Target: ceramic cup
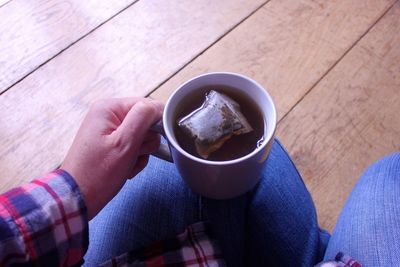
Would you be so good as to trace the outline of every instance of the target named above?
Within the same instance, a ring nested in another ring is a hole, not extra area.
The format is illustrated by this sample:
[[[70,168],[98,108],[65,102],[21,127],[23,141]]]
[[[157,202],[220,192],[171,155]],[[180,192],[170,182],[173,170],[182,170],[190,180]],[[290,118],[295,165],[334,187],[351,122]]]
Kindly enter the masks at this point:
[[[169,98],[166,104],[162,119],[158,124],[154,125],[152,129],[162,134],[166,139],[168,144],[161,144],[160,148],[155,155],[155,156],[174,163],[182,177],[192,190],[206,197],[216,199],[226,199],[238,196],[248,191],[254,187],[260,179],[263,164],[267,157],[273,142],[277,119],[276,110],[272,99],[265,89],[252,79],[236,73],[220,72],[202,74],[194,78],[181,85]],[[240,158],[226,161],[212,161],[203,159],[190,154],[180,147],[178,143],[173,130],[173,125],[177,123],[174,119],[175,110],[183,103],[188,95],[195,90],[209,86],[211,90],[214,85],[220,85],[230,87],[240,91],[252,99],[257,104],[263,115],[264,123],[264,128],[263,143],[252,152]]]

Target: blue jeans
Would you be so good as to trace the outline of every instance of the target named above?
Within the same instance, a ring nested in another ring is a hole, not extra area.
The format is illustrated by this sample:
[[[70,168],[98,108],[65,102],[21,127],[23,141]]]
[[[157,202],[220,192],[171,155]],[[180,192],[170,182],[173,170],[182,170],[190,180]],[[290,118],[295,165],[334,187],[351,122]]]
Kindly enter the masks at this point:
[[[396,153],[383,158],[375,163],[367,169],[354,188],[343,209],[328,245],[327,250],[325,255],[325,259],[332,259],[337,251],[342,251],[356,259],[365,266],[400,266],[400,166],[400,153]]]
[[[364,249],[364,245],[359,243],[361,237],[353,236],[354,226],[348,229],[349,223],[346,218],[354,219],[354,212],[359,213],[357,206],[346,213],[351,203],[348,203],[328,246],[329,234],[318,227],[316,212],[312,199],[292,161],[280,143],[276,141],[264,166],[263,177],[254,190],[237,198],[223,201],[203,198],[191,191],[181,179],[174,165],[157,159],[152,158],[146,168],[135,178],[127,182],[121,191],[89,224],[90,244],[85,259],[87,266],[92,266],[127,251],[145,246],[154,241],[174,236],[184,230],[186,226],[195,222],[205,220],[209,221],[219,241],[228,266],[312,266],[322,260],[324,256],[332,258],[336,252],[341,251],[353,256],[363,262],[364,258],[353,252],[347,245],[355,244],[354,248]],[[399,172],[399,160],[397,156],[397,176]],[[364,220],[365,225],[371,220]],[[363,184],[362,178],[358,187]],[[392,174],[392,168],[387,173]]]

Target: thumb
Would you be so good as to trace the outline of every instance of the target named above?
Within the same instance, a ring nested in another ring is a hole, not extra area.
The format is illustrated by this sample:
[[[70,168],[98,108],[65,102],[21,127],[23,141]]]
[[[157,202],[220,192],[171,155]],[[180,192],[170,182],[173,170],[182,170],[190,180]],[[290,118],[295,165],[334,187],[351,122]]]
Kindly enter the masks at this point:
[[[140,101],[133,105],[127,114],[121,124],[116,131],[121,138],[124,143],[129,143],[134,140],[139,146],[142,142],[146,134],[151,126],[161,119],[163,108],[162,103],[155,101]]]

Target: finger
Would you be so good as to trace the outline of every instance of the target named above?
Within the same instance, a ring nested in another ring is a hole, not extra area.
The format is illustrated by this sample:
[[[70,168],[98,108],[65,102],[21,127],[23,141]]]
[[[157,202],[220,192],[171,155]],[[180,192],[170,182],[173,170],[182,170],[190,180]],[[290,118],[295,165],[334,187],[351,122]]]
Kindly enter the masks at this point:
[[[105,100],[108,106],[113,107],[117,107],[126,112],[127,114],[132,107],[132,106],[136,104],[137,102],[145,100],[145,98],[137,97],[128,97],[124,98],[113,98]]]
[[[151,125],[152,125],[160,119],[162,115],[163,107],[162,103],[157,101],[139,101],[131,108],[124,119],[121,124],[116,131],[116,132],[124,143],[129,143],[133,142],[138,148],[143,141]]]
[[[137,161],[132,172],[131,178],[128,179],[132,179],[134,177],[146,167],[148,163],[149,159],[149,155],[143,155],[139,157],[138,157]]]
[[[126,115],[135,104],[141,101],[148,102],[154,102],[155,100],[149,98],[135,97],[128,97],[126,98],[115,98],[107,100],[105,101],[109,101],[109,105],[110,107],[122,121],[125,117]]]
[[[92,104],[91,109],[94,113],[98,114],[100,112],[107,112],[107,114],[112,114],[114,115],[122,122],[126,115],[135,104],[140,101],[153,101],[152,99],[139,97],[128,97],[124,98],[120,98],[102,99],[97,101]]]
[[[159,136],[155,138],[147,141],[148,142],[143,142],[141,146],[139,151],[139,155],[151,154],[152,153],[158,150],[158,149],[160,145],[160,138]]]

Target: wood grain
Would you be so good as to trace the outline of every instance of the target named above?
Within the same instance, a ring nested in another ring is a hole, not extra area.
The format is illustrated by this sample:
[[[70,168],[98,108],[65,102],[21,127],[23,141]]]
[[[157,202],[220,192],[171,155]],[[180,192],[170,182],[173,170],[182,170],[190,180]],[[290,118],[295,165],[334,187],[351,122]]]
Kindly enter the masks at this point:
[[[117,97],[137,95],[145,96],[152,90],[200,53],[265,2],[264,0],[216,1],[191,1],[177,0],[175,1],[140,1],[135,4],[71,47],[0,96],[0,172],[2,190],[15,186],[34,176],[39,175],[57,166],[62,160],[90,103],[100,98]]]
[[[321,225],[328,229],[333,229],[337,218],[342,207],[353,186],[364,169],[375,160],[389,153],[400,150],[400,118],[398,114],[400,106],[400,25],[400,4],[398,1],[389,12],[373,28],[335,67],[279,124],[277,134],[290,151],[296,164],[300,170],[316,202]]]
[[[205,72],[216,71],[229,71],[241,73],[253,78],[265,87],[271,94],[276,104],[280,118],[288,112],[303,96],[338,60],[377,20],[392,4],[394,0],[382,1],[371,0],[365,1],[300,1],[282,0],[280,1],[271,1],[227,36],[192,62],[185,68],[154,92],[151,97],[165,101],[174,89],[192,77]]]
[[[12,1],[13,0],[0,0],[0,7],[1,7],[8,3]]]
[[[71,0],[63,1],[41,0],[30,1],[20,0],[12,0],[0,8],[0,93],[25,76],[42,64],[111,17],[129,5],[135,2],[134,0],[124,0],[102,1],[91,0],[87,1]]]

